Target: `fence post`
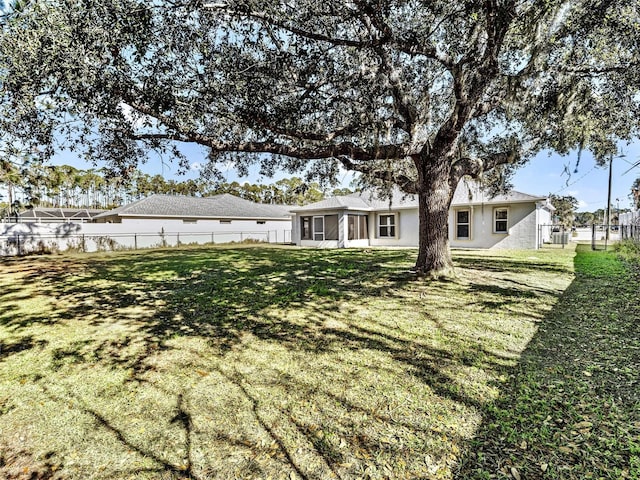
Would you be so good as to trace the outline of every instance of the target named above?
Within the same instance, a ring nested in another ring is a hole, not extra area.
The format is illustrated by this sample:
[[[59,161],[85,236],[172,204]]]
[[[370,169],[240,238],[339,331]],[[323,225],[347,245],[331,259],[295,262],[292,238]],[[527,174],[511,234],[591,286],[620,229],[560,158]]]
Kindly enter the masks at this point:
[[[240,243],[244,242],[243,241],[243,234],[244,233],[240,232]]]
[[[86,251],[85,236],[86,235],[82,234],[82,249],[83,253],[86,253]]]
[[[594,224],[592,224],[592,250],[596,251],[596,225]]]
[[[537,238],[537,249],[543,248],[542,247],[542,225],[538,225]]]
[[[137,234],[134,234],[134,250],[137,250],[138,246],[137,248]]]
[[[566,226],[562,225],[561,235],[562,235],[561,243],[562,245],[562,249],[566,248],[565,247],[565,227]]]
[[[177,241],[176,246],[179,247],[180,245],[180,235],[178,231],[177,236]]]
[[[214,236],[214,232],[212,232],[211,235],[211,243],[213,244],[215,243]]]
[[[21,250],[21,246],[20,235],[18,232],[17,237],[17,252],[18,256],[20,256],[22,255]]]

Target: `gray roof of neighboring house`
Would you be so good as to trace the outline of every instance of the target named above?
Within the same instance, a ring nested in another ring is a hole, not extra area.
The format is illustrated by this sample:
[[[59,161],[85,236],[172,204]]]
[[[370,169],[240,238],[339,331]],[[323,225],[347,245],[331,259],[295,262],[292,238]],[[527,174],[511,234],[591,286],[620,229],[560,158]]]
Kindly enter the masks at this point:
[[[223,194],[210,197],[195,197],[172,195],[155,194],[132,203],[98,215],[96,218],[102,218],[115,216],[124,217],[132,216],[140,217],[221,218],[276,219],[286,220],[290,217],[289,206],[260,204],[228,194]]]
[[[377,211],[418,208],[418,196],[406,194],[396,190],[392,194],[391,199],[381,199],[376,197],[375,193],[365,192],[342,196],[333,197],[304,206],[291,209],[293,213],[300,213],[329,210],[344,210]],[[455,192],[452,205],[497,204],[547,201],[546,197],[531,195],[516,191],[512,191],[508,194],[491,197],[481,189],[479,185],[473,182],[461,182]]]
[[[17,215],[22,219],[56,219],[60,220],[67,219],[90,219],[103,212],[106,210],[101,209],[83,209],[61,208],[56,208],[36,207],[32,209],[26,210]]]

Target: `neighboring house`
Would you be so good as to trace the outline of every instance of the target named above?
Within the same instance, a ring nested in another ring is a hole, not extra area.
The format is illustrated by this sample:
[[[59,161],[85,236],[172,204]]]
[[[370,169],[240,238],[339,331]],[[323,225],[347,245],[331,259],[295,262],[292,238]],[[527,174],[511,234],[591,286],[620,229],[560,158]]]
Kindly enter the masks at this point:
[[[230,239],[232,234],[239,237],[233,241],[251,238],[283,243],[291,241],[291,217],[289,206],[260,204],[228,194],[223,194],[210,197],[195,197],[156,194],[96,216],[94,220],[97,223],[122,223],[132,232],[194,233],[210,232],[216,234],[227,234]],[[240,237],[241,232],[244,236]]]
[[[82,251],[133,249],[184,244],[196,244],[242,242],[291,243],[291,221],[290,206],[267,205],[259,204],[230,195],[224,194],[205,198],[168,195],[154,195],[121,207],[98,214],[91,223],[49,221],[0,224],[0,255],[18,255],[31,252],[60,251],[71,249]]]
[[[395,192],[391,200],[381,200],[369,192],[335,197],[291,210],[294,215],[292,222],[292,242],[304,246],[328,247],[405,246],[416,247],[418,243],[418,197]],[[546,197],[536,196],[514,191],[506,195],[501,195],[491,198],[475,183],[461,182],[455,193],[449,213],[449,235],[450,245],[455,248],[475,248],[536,249],[549,239],[550,229],[546,227],[551,224],[553,208]]]
[[[18,214],[17,218],[17,222],[25,223],[29,222],[42,223],[56,223],[79,222],[90,222],[97,215],[106,211],[101,209],[83,209],[61,208],[51,208],[37,207],[32,209],[26,210]]]

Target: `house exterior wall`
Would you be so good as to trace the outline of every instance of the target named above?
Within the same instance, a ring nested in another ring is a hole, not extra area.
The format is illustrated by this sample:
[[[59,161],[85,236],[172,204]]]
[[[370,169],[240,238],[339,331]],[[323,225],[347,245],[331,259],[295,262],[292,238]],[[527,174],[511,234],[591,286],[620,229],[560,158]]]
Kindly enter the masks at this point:
[[[418,209],[407,209],[369,213],[370,246],[414,247],[418,246],[419,234]],[[396,234],[394,238],[383,238],[379,237],[379,215],[396,214]]]
[[[537,249],[542,242],[549,241],[547,229],[540,229],[539,225],[547,225],[551,223],[552,214],[543,203],[531,202],[472,205],[458,205],[451,208],[449,214],[449,234],[450,244],[452,248],[502,249]],[[340,221],[340,237],[338,241],[324,241],[300,240],[299,231],[292,242],[302,246],[331,248],[342,247],[417,247],[419,240],[418,208],[411,208],[374,212],[340,211],[318,211],[314,213],[298,213],[295,221],[294,232],[299,226],[301,216],[312,216],[338,214]],[[369,238],[360,240],[348,240],[347,220],[349,215],[363,215],[368,215],[368,228]],[[467,209],[470,213],[470,239],[455,238],[456,228],[456,213],[457,209]],[[395,232],[394,238],[380,237],[380,215],[395,215]],[[508,213],[507,218],[507,233],[494,233],[494,213],[496,209],[506,209]]]
[[[466,206],[462,205],[452,207],[449,214],[449,232],[450,244],[452,248],[505,249],[537,249],[538,230],[537,223],[539,215],[537,211],[535,203],[531,203],[517,203],[500,205],[490,204]],[[455,234],[456,222],[455,213],[461,209],[471,209],[470,239],[456,239]],[[506,208],[508,212],[508,233],[494,233],[494,215],[495,209],[501,209]]]

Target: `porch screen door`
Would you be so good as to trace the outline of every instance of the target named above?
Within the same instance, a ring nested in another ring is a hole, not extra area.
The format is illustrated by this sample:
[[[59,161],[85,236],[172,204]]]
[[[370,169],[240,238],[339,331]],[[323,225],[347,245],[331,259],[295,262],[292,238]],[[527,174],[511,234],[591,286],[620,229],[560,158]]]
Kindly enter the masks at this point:
[[[324,219],[323,215],[318,217],[313,217],[313,231],[314,241],[324,241]]]

